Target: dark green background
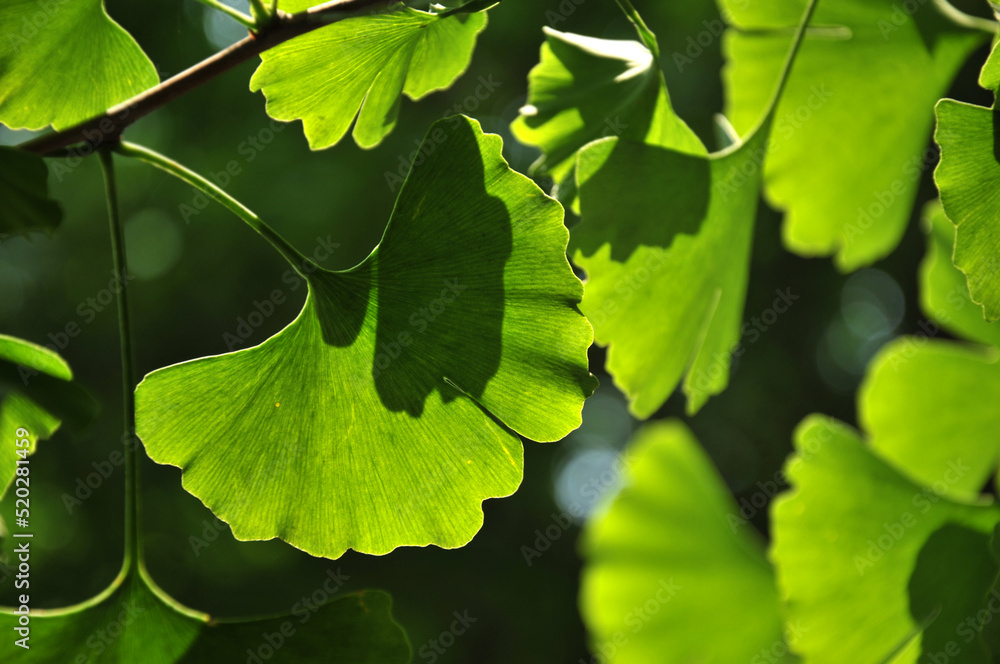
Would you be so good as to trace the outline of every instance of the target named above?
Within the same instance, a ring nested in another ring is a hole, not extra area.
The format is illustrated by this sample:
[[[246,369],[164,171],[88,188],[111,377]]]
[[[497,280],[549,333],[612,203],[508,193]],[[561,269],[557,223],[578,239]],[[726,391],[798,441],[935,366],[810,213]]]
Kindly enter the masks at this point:
[[[526,443],[525,480],[515,497],[485,503],[485,528],[462,550],[402,549],[380,558],[350,553],[338,561],[317,560],[281,542],[239,543],[197,500],[183,491],[177,469],[143,464],[147,564],[160,585],[185,604],[223,617],[284,611],[322,585],[328,569],[351,576],[346,589],[381,588],[395,595],[397,616],[411,636],[417,662],[431,662],[422,647],[448,629],[457,610],[477,620],[437,662],[572,662],[590,658],[575,601],[581,564],[575,544],[580,531],[573,525],[528,567],[523,552],[566,506],[555,501],[555,484],[565,466],[586,451],[620,450],[634,422],[625,416],[621,398],[601,370],[604,354],[595,348],[591,359],[604,385],[585,413],[584,430],[557,444]],[[543,25],[594,36],[632,38],[630,27],[610,0],[506,0],[492,12],[468,73],[451,89],[416,104],[404,101],[399,126],[377,150],[361,151],[349,139],[319,154],[310,152],[298,124],[287,125],[250,163],[240,145],[270,125],[262,96],[249,93],[248,82],[256,63],[248,63],[137,123],[125,137],[158,149],[203,173],[220,172],[234,159],[243,169],[226,188],[308,254],[322,237],[341,246],[323,266],[334,269],[354,266],[376,245],[395,201],[384,173],[396,171],[432,122],[475,93],[481,76],[500,84],[488,99],[467,112],[504,139],[511,166],[525,172],[537,153],[514,142],[507,128],[525,98],[527,73],[537,60]],[[867,357],[892,336],[920,331],[915,274],[924,250],[918,209],[935,194],[928,170],[907,234],[897,252],[871,269],[850,277],[838,274],[828,260],[803,260],[780,247],[780,216],[761,204],[745,318],[749,321],[772,305],[775,290],[789,288],[800,299],[751,345],[735,365],[730,388],[690,422],[739,499],[763,493],[790,448],[790,431],[804,415],[819,411],[854,422],[854,390]],[[32,463],[34,546],[32,590],[34,608],[55,607],[84,600],[108,584],[120,566],[123,476],[120,467],[70,515],[61,499],[120,443],[119,372],[115,314],[107,308],[87,323],[76,308],[102,290],[110,278],[111,260],[99,167],[90,160],[50,182],[67,215],[55,238],[11,239],[0,244],[0,331],[46,344],[71,321],[83,329],[61,352],[104,406],[100,419],[85,433],[64,432],[42,445]],[[248,341],[258,344],[297,315],[305,290],[290,291],[282,259],[230,214],[214,204],[186,224],[178,206],[191,203],[195,192],[156,170],[118,160],[133,267],[140,274],[173,255],[170,268],[132,284],[139,375],[172,363],[229,350],[223,338],[276,288],[289,297]],[[716,39],[681,73],[671,55],[686,48],[719,14],[710,1],[635,1],[662,43],[663,65],[676,109],[713,148],[712,115],[722,109],[720,42]],[[138,39],[165,78],[215,52],[204,31],[206,9],[192,0],[136,3],[108,0],[108,11]],[[988,105],[991,99],[974,84],[985,49],[962,72],[951,96]],[[580,474],[562,476],[564,489],[584,502],[592,493]],[[190,541],[207,529],[217,538],[196,555]],[[675,395],[658,416],[682,415],[684,401]],[[0,143],[17,143],[28,137],[0,128]],[[0,585],[0,602],[11,603],[13,594],[9,582]],[[970,0],[956,5],[979,14],[986,4]],[[9,521],[12,501],[7,499],[0,512]],[[766,529],[763,509],[752,521]]]

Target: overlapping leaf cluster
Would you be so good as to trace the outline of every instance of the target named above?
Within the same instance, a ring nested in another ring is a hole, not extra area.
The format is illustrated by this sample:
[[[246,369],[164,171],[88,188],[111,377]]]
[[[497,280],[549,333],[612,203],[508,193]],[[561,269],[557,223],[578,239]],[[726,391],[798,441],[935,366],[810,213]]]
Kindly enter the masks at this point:
[[[545,151],[534,170],[557,179],[562,199],[571,191],[582,219],[572,232],[571,257],[588,274],[582,309],[594,326],[596,342],[608,346],[607,369],[631,400],[633,410],[643,418],[655,413],[682,379],[692,413],[727,385],[730,349],[738,343],[746,288],[750,246],[759,193],[760,164],[766,149],[774,108],[765,111],[758,126],[742,141],[712,155],[673,110],[658,62],[655,37],[642,24],[637,26],[644,43],[590,38],[548,30],[540,64],[530,73],[529,102],[511,129],[520,140]],[[622,136],[601,137],[609,118],[628,128]]]
[[[987,322],[969,295],[963,274],[950,262],[956,231],[935,202],[924,213],[929,248],[921,272],[922,305],[927,316],[924,334],[901,338],[886,346],[872,364],[857,401],[864,434],[825,416],[807,417],[795,434],[796,453],[787,461],[782,476],[792,487],[771,506],[772,541],[766,557],[746,510],[769,496],[761,493],[738,505],[690,433],[679,423],[649,424],[630,445],[629,483],[604,516],[589,527],[583,550],[588,560],[580,602],[595,652],[606,652],[614,662],[667,662],[794,661],[825,663],[863,661],[900,663],[934,661],[993,662],[1000,649],[992,623],[1000,603],[996,585],[1000,568],[995,531],[1000,522],[1000,506],[980,493],[997,473],[1000,459],[995,403],[1000,394],[1000,324]],[[646,624],[627,620],[636,606],[660,607]],[[678,585],[676,595],[658,605],[657,586],[664,578]],[[934,340],[943,329],[972,342]],[[739,636],[719,642],[710,636],[738,628]]]
[[[582,403],[594,390],[586,353],[593,340],[608,347],[607,367],[639,416],[650,417],[681,384],[691,414],[726,387],[742,321],[756,211],[761,194],[786,213],[784,245],[803,256],[830,256],[847,272],[891,253],[906,227],[927,157],[933,107],[993,24],[963,15],[942,1],[913,12],[887,0],[778,0],[756,3],[719,0],[732,28],[725,35],[727,114],[719,123],[724,142],[712,152],[674,112],[659,64],[658,41],[627,0],[618,1],[636,29],[638,41],[600,39],[548,30],[514,136],[542,151],[533,174],[553,179],[555,195],[581,218],[568,234],[562,206],[503,161],[501,140],[463,116],[430,127],[428,157],[411,168],[381,242],[363,263],[341,272],[313,269],[240,203],[227,204],[272,242],[308,282],[308,300],[284,330],[255,348],[167,367],[148,375],[137,390],[138,432],[153,460],[182,468],[184,485],[244,539],[280,538],[308,552],[333,558],[350,549],[379,555],[405,545],[463,546],[482,525],[481,501],[515,491],[522,478],[522,437],[557,441],[579,424]],[[785,474],[792,488],[772,506],[772,544],[766,549],[689,431],[677,423],[653,423],[632,443],[629,485],[587,532],[581,605],[595,652],[614,662],[857,662],[994,661],[1000,642],[981,616],[995,610],[1000,508],[981,492],[1000,467],[997,403],[1000,393],[1000,241],[1000,154],[996,110],[945,100],[937,103],[940,204],[927,208],[928,256],[920,274],[923,303],[934,337],[941,328],[971,343],[910,337],[892,342],[873,362],[857,401],[862,431],[816,415],[801,424]],[[467,67],[491,2],[402,4],[309,31],[265,53],[250,83],[278,121],[300,120],[311,148],[329,148],[351,131],[359,147],[376,147],[395,126],[404,96],[414,100],[450,86]],[[0,7],[0,122],[12,128],[64,129],[111,109],[158,83],[155,66],[96,0],[68,0],[29,38],[22,32],[37,18],[37,2],[10,0]],[[138,558],[127,556],[121,574],[104,593],[81,605],[37,615],[41,650],[0,645],[4,661],[219,662],[261,630],[281,629],[283,618],[225,623],[180,606],[155,586]],[[0,436],[32,430],[23,454],[0,456],[0,486],[6,486],[19,462],[66,420],[87,418],[66,361],[42,347],[0,336]],[[336,599],[274,661],[404,662],[410,649],[383,593],[368,591]],[[61,212],[48,197],[41,158],[0,147],[1,235],[54,230]],[[979,79],[990,92],[1000,89],[1000,55],[995,47]],[[97,653],[88,643],[112,624],[120,635]],[[308,0],[280,0],[281,16],[306,13]],[[586,275],[585,288],[567,263],[567,250]],[[5,610],[0,625],[9,633],[19,618]],[[200,182],[178,166],[171,171],[192,184]]]
[[[893,341],[873,362],[857,401],[863,433],[819,415],[802,422],[784,476],[792,488],[772,506],[772,543],[767,551],[690,433],[680,423],[652,423],[630,444],[629,482],[608,511],[590,526],[582,548],[588,561],[580,600],[595,654],[613,662],[761,661],[856,662],[995,661],[1000,648],[989,622],[999,604],[994,586],[1000,566],[994,534],[1000,511],[982,492],[998,471],[999,334],[996,284],[1000,209],[993,111],[943,100],[937,108],[941,163],[936,174],[943,204],[927,207],[928,255],[920,276],[927,334]],[[725,35],[727,115],[745,139],[710,156],[673,113],[657,65],[657,45],[642,28],[638,43],[601,40],[547,30],[540,64],[531,72],[529,102],[512,128],[521,140],[544,150],[534,170],[550,177],[581,217],[571,237],[572,258],[587,274],[583,308],[594,325],[597,342],[609,346],[607,368],[630,398],[636,415],[650,417],[681,381],[692,411],[726,386],[730,351],[742,316],[751,223],[760,182],[769,202],[786,211],[784,244],[803,256],[835,254],[836,265],[847,272],[891,253],[910,217],[921,175],[935,163],[927,144],[935,104],[972,51],[985,42],[991,26],[940,5],[905,12],[894,2],[820,2],[779,99],[772,94],[805,2],[720,3],[733,28]],[[991,91],[1000,86],[1000,62],[994,50],[980,80]],[[614,114],[626,119],[628,134],[602,139],[602,124]],[[975,344],[934,339],[943,330]],[[734,159],[729,181],[718,165]]]
[[[787,213],[783,240],[790,250],[806,256],[835,254],[838,267],[849,272],[885,256],[896,246],[909,219],[920,178],[935,162],[927,144],[934,105],[971,52],[986,41],[987,35],[963,16],[934,5],[912,13],[889,1],[831,0],[820,3],[779,97],[774,95],[805,0],[766,3],[720,2],[720,8],[731,24],[724,37],[727,120],[720,121],[728,140],[712,155],[673,111],[658,63],[658,43],[639,18],[639,41],[604,40],[547,30],[540,61],[529,77],[529,102],[511,128],[520,140],[543,150],[534,172],[554,178],[558,197],[572,203],[582,219],[571,240],[571,257],[588,274],[583,309],[595,327],[596,341],[608,347],[607,368],[640,417],[652,416],[681,382],[691,413],[728,385],[731,352],[739,341],[757,198],[761,188],[770,202]],[[995,255],[985,244],[971,240],[984,261]],[[984,179],[983,169],[959,157],[954,160]],[[609,125],[627,127],[621,136],[607,137]]]
[[[323,271],[297,259],[291,262],[310,284],[304,311],[284,331],[254,349],[166,368],[147,377],[137,391],[137,429],[152,459],[184,468],[184,485],[231,525],[237,538],[281,538],[315,554],[335,558],[349,548],[380,554],[404,545],[462,546],[481,528],[483,499],[511,494],[521,482],[523,450],[518,434],[540,441],[558,440],[579,424],[583,401],[596,387],[585,358],[593,332],[577,307],[583,291],[566,258],[567,235],[561,205],[505,164],[500,137],[484,134],[476,121],[460,116],[440,121],[428,131],[431,157],[412,168],[380,245],[356,268],[342,272]],[[312,148],[333,146],[352,125],[359,146],[375,147],[395,125],[403,94],[415,100],[449,86],[465,70],[491,3],[473,1],[415,9],[400,4],[314,29],[265,53],[250,86],[265,93],[269,114],[280,120],[301,119]],[[37,10],[35,3],[9,3],[0,9],[0,121],[11,127],[64,129],[101,113],[156,84],[155,68],[131,38],[108,17],[100,0],[71,0],[25,48],[16,45],[20,25]],[[180,606],[159,590],[143,569],[140,553],[128,551],[121,575],[97,598],[64,610],[36,613],[35,636],[45,645],[28,651],[5,640],[3,661],[201,662],[230,658],[249,637],[284,628],[284,617],[241,623],[220,621]],[[305,631],[274,653],[274,661],[405,662],[411,656],[405,635],[391,619],[388,596],[369,591],[331,601]],[[41,158],[3,147],[0,151],[0,189],[5,201],[0,233],[51,231],[59,223],[59,207],[48,198]],[[13,440],[12,426],[31,428],[28,452],[59,426],[58,413],[33,385],[5,392],[0,411],[0,433]],[[58,356],[15,339],[0,338],[0,354],[6,373],[46,374],[50,382],[71,380],[69,369]],[[283,0],[282,16],[306,12],[313,3]],[[0,479],[6,486],[16,459],[0,458]],[[93,635],[115,630],[112,642],[95,651]],[[5,632],[18,625],[18,616],[9,610],[0,614]],[[269,238],[286,258],[296,253],[272,233]],[[180,167],[172,172],[197,185],[198,177]]]

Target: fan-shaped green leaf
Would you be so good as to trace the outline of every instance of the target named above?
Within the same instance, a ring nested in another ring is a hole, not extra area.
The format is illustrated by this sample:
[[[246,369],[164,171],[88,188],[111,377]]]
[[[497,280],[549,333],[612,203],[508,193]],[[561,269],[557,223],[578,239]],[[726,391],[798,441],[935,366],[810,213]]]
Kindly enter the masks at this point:
[[[935,138],[941,149],[941,161],[935,172],[935,178],[946,214],[957,228],[954,263],[966,275],[972,299],[982,305],[987,320],[1000,320],[1000,156],[995,130],[996,110],[946,99],[937,105],[937,127]]]
[[[10,336],[0,335],[0,440],[5,441],[0,447],[0,497],[4,494],[14,476],[18,461],[34,451],[38,441],[52,436],[60,426],[61,420],[57,415],[36,400],[38,391],[45,377],[50,377],[56,381],[72,381],[72,373],[67,363],[53,351]],[[15,446],[15,441],[28,440],[28,448]],[[17,433],[21,430],[27,431],[27,435]],[[26,450],[20,455],[18,450]]]
[[[262,54],[262,63],[251,79],[251,91],[262,90],[267,99],[267,114],[281,121],[302,120],[310,146],[314,149],[326,148],[340,141],[357,116],[353,134],[357,144],[365,148],[377,146],[396,124],[402,92],[415,100],[436,90],[446,88],[467,69],[479,33],[486,27],[486,13],[456,14],[445,17],[404,7],[393,12],[345,20],[303,35]],[[299,0],[288,0],[281,5],[284,10],[293,12],[305,9],[315,3]]]
[[[629,447],[627,484],[607,510],[587,527],[583,547],[585,562],[580,600],[582,614],[589,629],[593,651],[605,661],[618,664],[658,662],[662,664],[725,664],[756,661],[791,662],[782,634],[782,621],[773,570],[765,558],[760,538],[744,522],[730,493],[690,432],[679,422],[650,424],[639,433]]]
[[[632,410],[640,417],[650,417],[666,400],[682,378],[691,414],[727,386],[731,352],[740,339],[753,229],[759,196],[760,162],[765,152],[767,128],[737,147],[706,157],[611,138],[590,145],[580,152],[577,175],[583,221],[573,230],[573,259],[587,274],[585,297],[581,307],[593,325],[597,343],[609,346],[606,366],[620,388],[630,397]]]
[[[541,148],[544,154],[532,167],[536,173],[550,175],[559,183],[572,174],[577,151],[589,142],[605,137],[614,136],[674,149],[688,154],[705,154],[705,148],[694,134],[672,110],[665,82],[653,55],[644,45],[636,41],[596,39],[545,28],[546,40],[542,47],[540,63],[530,72],[528,104],[521,109],[521,115],[511,126],[512,133],[523,143]]]
[[[72,380],[72,372],[66,361],[53,351],[38,345],[19,339],[5,335],[0,335],[0,360],[25,368],[32,371],[41,372],[66,381]]]
[[[813,416],[801,424],[796,435],[797,454],[787,463],[786,473],[795,489],[779,498],[772,506],[774,544],[771,554],[777,568],[778,584],[787,602],[789,620],[802,630],[794,648],[810,663],[876,662],[915,663],[922,652],[934,652],[955,635],[957,615],[966,620],[968,596],[980,601],[991,585],[989,537],[1000,518],[1000,508],[987,502],[962,503],[941,495],[935,488],[914,483],[871,452],[851,429],[832,420]],[[984,646],[975,631],[961,645],[965,658],[948,661],[983,662]],[[975,545],[980,548],[948,547],[948,541]],[[965,583],[959,597],[948,587]],[[978,587],[968,585],[970,580],[984,584]]]
[[[979,81],[981,86],[988,90],[996,92],[1000,86],[1000,39],[994,45],[990,55],[981,72]]]
[[[410,172],[380,246],[362,264],[347,272],[316,271],[308,275],[310,291],[304,310],[289,327],[257,348],[169,367],[147,376],[137,390],[138,432],[153,460],[183,467],[185,488],[200,498],[243,539],[281,538],[311,553],[336,558],[348,548],[383,554],[398,546],[435,544],[453,548],[467,543],[482,524],[481,500],[511,494],[521,482],[523,450],[514,431],[534,440],[556,441],[580,424],[581,405],[597,384],[586,368],[592,330],[577,308],[583,290],[565,258],[567,236],[561,207],[503,161],[499,137],[483,134],[475,121],[460,116],[435,123],[427,137],[428,158]]]
[[[57,610],[31,610],[28,633],[17,633],[20,616],[9,608],[0,612],[0,627],[7,636],[0,643],[0,660],[13,664],[213,664],[221,662],[275,663],[404,664],[410,661],[410,648],[403,630],[392,620],[390,596],[374,590],[338,597],[315,610],[299,605],[291,615],[244,621],[216,620],[180,606],[166,596],[144,575],[119,579],[101,595],[78,606]],[[30,637],[22,642],[27,648],[17,643],[24,636]]]
[[[934,322],[920,323],[927,335],[934,335],[938,332],[937,324],[958,336],[985,344],[1000,347],[1000,323],[993,323],[984,319],[981,307],[971,300],[965,275],[952,262],[956,232],[955,227],[946,216],[940,203],[936,201],[928,204],[924,212],[924,223],[928,238],[928,250],[920,270],[920,288],[921,304],[924,311]]]
[[[682,379],[689,414],[697,411],[710,397],[726,389],[732,352],[740,337],[753,229],[760,192],[761,173],[778,96],[804,28],[786,55],[786,66],[767,86],[772,92],[772,104],[758,117],[758,123],[745,139],[709,156],[704,148],[690,151],[613,137],[592,142],[578,152],[576,176],[582,222],[573,228],[572,258],[588,275],[582,308],[594,326],[597,343],[609,346],[606,367],[629,398],[635,415],[649,417],[664,403]],[[685,136],[670,126],[677,118],[665,110],[656,117],[669,124],[656,136]],[[655,36],[645,32],[647,41],[655,42]]]
[[[957,495],[977,495],[1000,461],[1000,439],[997,435],[1000,419],[993,408],[983,406],[1000,397],[1000,356],[996,348],[985,349],[942,341],[928,341],[943,327],[958,335],[993,346],[1000,346],[1000,323],[990,323],[982,318],[980,307],[971,301],[963,274],[951,263],[956,228],[945,216],[940,204],[935,202],[925,208],[925,227],[928,233],[928,252],[921,268],[921,302],[930,319],[921,322],[923,334],[899,339],[886,346],[872,362],[858,397],[859,417],[876,451],[914,479]],[[939,482],[946,473],[955,480],[947,484]]]
[[[12,128],[40,129],[50,125],[57,129],[64,129],[104,111],[157,84],[159,80],[155,68],[132,37],[108,16],[101,0],[62,0],[51,2],[32,0],[5,0],[0,6],[0,122]]]
[[[942,480],[945,474],[954,479],[946,485],[949,492],[967,496],[977,494],[994,471],[1000,456],[1000,411],[987,405],[997,403],[1000,396],[1000,349],[971,347],[945,341],[932,341],[919,337],[904,337],[886,346],[872,362],[858,398],[859,416],[875,450],[918,481],[928,485]]]
[[[12,148],[0,146],[0,230],[0,242],[7,235],[17,233],[27,236],[30,231],[52,232],[61,221],[62,213],[59,205],[48,197],[47,177],[48,171],[44,161],[38,156]]]
[[[836,254],[835,262],[841,270],[850,271],[887,255],[898,244],[911,211],[921,173],[933,163],[925,149],[934,106],[970,52],[986,40],[986,35],[952,25],[933,3],[920,4],[914,12],[895,0],[826,0],[821,2],[784,96],[777,110],[775,128],[765,170],[765,189],[771,203],[787,211],[783,240],[791,250],[806,256]],[[769,101],[770,85],[779,69],[805,0],[758,3],[723,0],[719,3],[736,28],[725,36],[727,115],[741,133],[754,126]]]

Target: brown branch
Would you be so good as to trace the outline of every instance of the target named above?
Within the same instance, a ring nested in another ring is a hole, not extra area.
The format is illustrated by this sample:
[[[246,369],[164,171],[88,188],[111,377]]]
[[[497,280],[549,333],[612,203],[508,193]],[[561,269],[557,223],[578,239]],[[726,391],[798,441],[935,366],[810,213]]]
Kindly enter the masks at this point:
[[[72,145],[85,142],[92,149],[104,144],[117,142],[127,127],[146,115],[237,66],[284,42],[330,24],[350,18],[380,13],[399,4],[399,0],[334,0],[299,13],[289,14],[280,11],[271,24],[186,70],[93,118],[66,129],[49,133],[26,142],[17,147],[23,150],[44,156],[56,156]]]

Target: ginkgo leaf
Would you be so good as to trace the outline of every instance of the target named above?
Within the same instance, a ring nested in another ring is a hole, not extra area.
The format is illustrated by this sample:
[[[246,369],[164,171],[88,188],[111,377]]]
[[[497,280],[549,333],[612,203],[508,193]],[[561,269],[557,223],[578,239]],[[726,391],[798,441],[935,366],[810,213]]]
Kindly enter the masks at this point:
[[[0,7],[0,122],[12,128],[42,129],[48,125],[63,129],[103,112],[157,84],[159,79],[155,68],[132,37],[108,16],[101,0],[61,0],[55,3],[41,4],[36,0],[5,0]]]
[[[580,153],[577,173],[583,221],[573,229],[572,260],[586,272],[586,292],[581,308],[594,326],[596,343],[609,347],[605,367],[629,398],[635,415],[649,417],[665,402],[683,376],[688,412],[695,413],[710,397],[726,389],[732,350],[740,339],[753,229],[759,196],[759,164],[766,147],[767,127],[739,146],[705,157],[612,138],[590,144]]]
[[[1000,319],[1000,233],[1000,149],[996,132],[997,116],[996,103],[991,109],[944,98],[937,106],[937,127],[935,139],[941,148],[941,160],[934,174],[944,211],[957,228],[954,263],[965,274],[972,300],[981,306],[986,319],[993,321]],[[980,85],[995,92],[1000,88],[1000,44],[996,44],[980,73]]]
[[[979,82],[982,87],[988,90],[995,92],[1000,88],[1000,39],[994,43],[991,53],[983,67],[980,74]]]
[[[706,154],[704,147],[694,152],[614,137],[591,142],[578,153],[576,175],[582,221],[572,229],[572,260],[586,272],[586,293],[581,307],[594,326],[597,344],[608,346],[606,368],[629,399],[632,411],[641,418],[649,417],[666,401],[682,378],[688,413],[693,413],[727,386],[732,351],[740,339],[753,231],[760,193],[762,163],[767,155],[775,105],[801,39],[803,27],[786,55],[786,67],[769,82],[773,102],[760,116],[752,132],[718,153]],[[664,111],[660,119],[674,117]]]
[[[292,614],[255,620],[218,620],[177,605],[143,574],[123,575],[99,596],[77,606],[56,610],[31,609],[29,630],[18,633],[19,617],[15,609],[0,610],[0,627],[7,637],[0,642],[0,660],[10,664],[205,664],[229,662],[384,664],[407,664],[411,655],[406,635],[391,616],[391,598],[383,592],[365,591],[338,597],[321,606],[298,604]],[[17,644],[25,636],[25,647]]]
[[[436,122],[425,140],[445,143],[410,172],[380,245],[362,264],[347,272],[312,271],[307,304],[292,325],[256,348],[168,367],[148,375],[137,390],[138,432],[153,460],[182,467],[184,486],[230,525],[239,540],[280,538],[317,556],[336,557],[348,549],[381,554],[403,545],[462,546],[482,525],[481,501],[515,492],[522,478],[522,444],[514,432],[539,441],[558,440],[579,425],[583,401],[597,386],[586,365],[592,330],[577,308],[583,290],[565,258],[567,239],[561,206],[505,164],[500,137],[483,134],[475,120],[459,116]]]
[[[921,322],[923,335],[902,338],[887,345],[871,363],[858,397],[859,418],[876,452],[916,480],[954,494],[968,496],[977,495],[1000,462],[1000,415],[992,408],[982,407],[1000,396],[1000,351],[943,341],[928,341],[943,327],[958,335],[996,347],[1000,345],[1000,323],[989,323],[982,318],[981,309],[970,300],[965,277],[951,262],[956,227],[944,216],[940,203],[933,202],[925,209],[925,223],[928,234],[928,252],[921,269],[921,303],[931,320]]]
[[[932,2],[911,13],[895,0],[824,0],[820,4],[776,115],[775,130],[765,169],[765,191],[771,203],[788,212],[783,231],[785,246],[804,256],[834,255],[837,268],[849,272],[885,256],[895,248],[908,222],[921,173],[933,164],[933,154],[926,150],[934,105],[972,51],[986,41],[988,35],[952,25]],[[769,101],[770,86],[780,67],[805,0],[760,3],[720,0],[725,14],[737,29],[727,31],[723,45],[728,63],[724,73],[728,116],[741,133],[754,126]]]
[[[977,612],[965,613],[969,599],[982,600],[997,573],[988,542],[1000,517],[1000,508],[986,500],[964,503],[942,495],[933,488],[909,480],[867,448],[854,431],[830,419],[813,416],[801,424],[796,434],[796,453],[785,467],[794,490],[779,497],[772,506],[773,542],[771,557],[777,568],[778,585],[787,604],[788,619],[801,630],[793,648],[812,664],[867,662],[916,663],[921,654],[938,651],[947,639],[955,639],[956,622]],[[985,648],[976,632],[961,643],[964,658],[948,661],[988,662],[973,655]],[[964,589],[956,597],[954,586]]]
[[[922,483],[929,485],[951,479],[942,486],[959,495],[976,495],[996,469],[1000,455],[1000,411],[985,405],[1000,403],[1000,350],[904,336],[885,347],[872,362],[858,397],[859,418],[878,453]]]
[[[581,611],[590,633],[591,649],[601,660],[618,664],[658,662],[662,664],[725,664],[756,661],[791,662],[783,636],[783,624],[773,570],[765,557],[761,539],[744,520],[729,491],[691,433],[680,422],[662,422],[647,426],[637,434],[628,451],[626,486],[603,514],[587,525],[582,548],[585,562],[580,597]]]
[[[598,39],[544,28],[547,41],[542,45],[540,62],[530,72],[528,102],[510,128],[519,142],[541,148],[544,153],[532,168],[535,173],[549,175],[559,183],[572,174],[577,151],[588,143],[603,137],[615,136],[670,148],[689,154],[705,154],[705,148],[691,130],[672,110],[666,86],[659,66],[650,50],[637,41]]]
[[[936,108],[938,123],[935,138],[941,149],[941,160],[934,174],[945,213],[957,228],[954,263],[966,276],[973,301],[981,305],[986,318],[992,321],[1000,319],[1000,159],[995,130],[996,110],[943,98]]]
[[[48,170],[42,158],[14,148],[0,146],[0,201],[4,201],[0,210],[0,237],[15,233],[25,235],[32,231],[52,232],[61,221],[62,213],[58,204],[49,198],[47,182]]]
[[[0,335],[0,440],[5,441],[0,447],[0,498],[4,494],[15,474],[18,460],[35,451],[38,441],[52,436],[59,428],[61,420],[54,411],[50,400],[45,398],[45,377],[61,382],[71,381],[73,377],[70,367],[59,355],[48,349],[11,336]],[[28,440],[27,448],[15,446],[15,441]],[[24,455],[18,453],[19,449],[27,451]],[[39,402],[40,394],[44,404]]]
[[[262,62],[249,83],[252,91],[262,90],[267,100],[267,112],[273,118],[284,121],[302,120],[311,149],[322,149],[338,143],[358,116],[352,133],[358,145],[367,148],[376,146],[396,125],[402,93],[416,100],[436,90],[447,88],[464,72],[470,62],[478,34],[486,27],[486,13],[456,14],[444,17],[401,6],[396,11],[341,21],[298,37],[262,54]],[[285,0],[280,7],[289,12],[304,10],[314,4],[309,0]]]
[[[971,300],[965,275],[952,262],[956,232],[956,228],[946,216],[939,202],[935,200],[925,208],[924,215],[925,230],[928,235],[928,249],[920,271],[920,293],[922,310],[933,320],[920,323],[925,334],[933,336],[938,332],[937,324],[958,336],[985,344],[1000,347],[1000,324],[984,320],[981,307]]]

